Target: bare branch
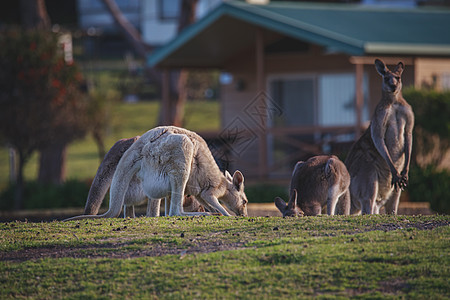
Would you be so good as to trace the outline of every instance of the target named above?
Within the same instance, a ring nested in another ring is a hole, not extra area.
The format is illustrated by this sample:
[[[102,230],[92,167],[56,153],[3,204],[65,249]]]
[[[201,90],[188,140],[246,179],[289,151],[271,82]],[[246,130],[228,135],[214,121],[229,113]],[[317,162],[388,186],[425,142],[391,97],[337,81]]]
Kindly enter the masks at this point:
[[[128,19],[124,16],[114,0],[103,0],[103,2],[111,14],[115,22],[119,27],[128,42],[132,45],[136,52],[139,56],[145,59],[148,53],[151,49],[150,46],[144,43],[140,34],[133,24],[130,23]]]

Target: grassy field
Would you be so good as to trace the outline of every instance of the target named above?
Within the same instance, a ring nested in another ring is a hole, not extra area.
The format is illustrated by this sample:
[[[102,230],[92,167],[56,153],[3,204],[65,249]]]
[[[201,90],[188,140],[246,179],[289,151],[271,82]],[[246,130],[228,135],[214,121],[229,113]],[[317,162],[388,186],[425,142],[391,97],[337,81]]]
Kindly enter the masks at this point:
[[[82,299],[92,298],[111,299],[148,299],[152,298],[171,299],[195,298],[246,299],[298,298],[419,299],[448,299],[450,295],[450,251],[450,216],[388,216],[329,216],[296,218],[262,217],[249,218],[237,217],[182,217],[90,220],[64,222],[35,223],[13,222],[0,224],[0,299],[28,298],[51,299],[59,298]]]
[[[130,104],[122,103],[117,106],[113,112],[112,116],[110,132],[106,139],[106,146],[108,150],[118,139],[132,137],[137,135],[141,135],[157,125],[159,110],[159,102],[142,102]],[[67,179],[86,179],[93,178],[100,163],[96,146],[91,136],[87,135],[85,139],[73,143],[68,147],[67,168]],[[187,103],[185,113],[185,127],[194,131],[211,130],[218,130],[220,127],[219,103],[210,101],[206,102],[191,102]],[[6,187],[9,181],[9,165],[8,150],[5,148],[0,148],[0,191]],[[27,164],[25,168],[25,176],[26,180],[33,180],[37,178],[38,167],[37,154],[35,154]]]

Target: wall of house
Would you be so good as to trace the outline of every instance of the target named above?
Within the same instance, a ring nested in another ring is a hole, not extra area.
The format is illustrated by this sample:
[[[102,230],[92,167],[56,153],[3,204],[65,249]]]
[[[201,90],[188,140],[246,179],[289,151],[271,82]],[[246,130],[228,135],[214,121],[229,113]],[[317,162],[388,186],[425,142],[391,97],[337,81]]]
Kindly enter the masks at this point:
[[[77,2],[79,17],[79,27],[85,30],[89,30],[89,28],[100,28],[104,33],[117,34],[119,31],[111,15],[107,10],[101,0],[78,0]],[[136,28],[140,29],[140,16],[141,2],[137,1],[129,1],[125,2],[121,1],[118,5],[121,11],[124,15]]]
[[[252,118],[250,109],[253,102],[256,101],[258,96],[254,71],[256,67],[255,61],[249,60],[245,55],[236,59],[225,71],[230,73],[234,79],[228,84],[221,86],[221,116],[222,132],[224,136],[228,136],[233,140],[233,135],[237,134],[235,141],[228,144],[233,158],[230,167],[231,170],[239,169],[248,177],[256,177],[258,173],[259,155],[259,137],[261,131],[256,118]],[[254,58],[254,55],[249,56]]]
[[[164,20],[160,18],[159,8],[158,6],[159,4],[157,0],[147,0],[142,2],[141,19],[142,37],[144,41],[151,45],[157,46],[162,45],[167,42],[175,36],[177,32],[178,19],[166,19]]]
[[[263,94],[257,90],[256,83],[256,64],[255,51],[250,50],[235,58],[227,64],[227,70],[233,77],[233,81],[229,84],[221,87],[222,112],[222,120],[223,130],[226,131],[238,124],[240,128],[248,130],[252,136],[255,137],[250,145],[246,145],[244,151],[237,151],[238,155],[234,157],[237,160],[232,164],[232,168],[241,170],[250,177],[254,177],[258,175],[259,158],[259,150],[260,148],[259,137],[263,130],[259,125],[260,121],[251,113],[252,103],[258,103],[258,97],[270,97],[269,93]],[[311,46],[310,52],[303,54],[274,54],[266,55],[265,64],[266,78],[279,75],[300,74],[343,73],[351,73],[355,71],[355,66],[350,63],[348,56],[335,54],[323,55],[321,47]],[[266,116],[270,119],[271,115]]]
[[[160,46],[168,42],[176,36],[178,28],[178,17],[174,18],[164,18],[161,13],[161,7],[163,0],[142,0],[141,20],[142,37],[149,45]],[[202,17],[219,4],[220,4],[221,0],[200,0],[197,2],[196,17],[198,19]],[[164,0],[166,5],[176,6],[180,6],[181,0],[172,0],[168,2]]]
[[[414,82],[416,87],[433,87],[440,91],[445,90],[450,90],[450,59],[428,58],[415,58],[415,80]]]

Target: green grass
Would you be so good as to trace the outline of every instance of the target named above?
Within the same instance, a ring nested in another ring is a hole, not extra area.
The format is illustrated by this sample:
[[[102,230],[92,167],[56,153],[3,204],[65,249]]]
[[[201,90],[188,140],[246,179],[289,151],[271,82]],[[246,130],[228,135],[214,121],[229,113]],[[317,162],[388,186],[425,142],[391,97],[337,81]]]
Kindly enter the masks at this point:
[[[27,298],[51,299],[58,298],[103,298],[113,299],[136,298],[140,299],[155,298],[221,298],[230,299],[303,298],[428,299],[444,299],[450,296],[449,275],[450,217],[446,216],[379,216],[280,218],[244,218],[232,217],[111,219],[83,221],[39,223],[12,222],[0,224],[0,299]],[[18,260],[10,260],[12,253]]]
[[[129,104],[123,103],[118,105],[114,111],[112,117],[112,124],[110,132],[106,138],[106,146],[108,150],[118,139],[132,137],[137,135],[141,135],[158,124],[159,102],[138,102],[140,103]],[[91,136],[89,134],[85,139],[69,144],[66,169],[67,179],[78,179],[83,180],[93,178],[100,163],[98,156],[97,148]],[[190,102],[186,104],[185,115],[185,128],[196,131],[219,130],[220,126],[219,102],[200,101],[198,102]],[[0,148],[0,191],[4,189],[8,184],[9,180],[9,156],[7,148]],[[33,180],[37,178],[38,166],[38,157],[36,152],[26,166],[24,172],[26,180]]]

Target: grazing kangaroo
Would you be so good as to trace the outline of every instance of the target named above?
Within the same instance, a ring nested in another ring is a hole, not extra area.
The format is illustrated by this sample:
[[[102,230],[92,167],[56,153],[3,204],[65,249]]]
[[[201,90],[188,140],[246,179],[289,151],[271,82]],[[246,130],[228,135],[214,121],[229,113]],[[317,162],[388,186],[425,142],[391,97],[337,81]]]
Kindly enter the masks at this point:
[[[170,203],[169,216],[202,215],[209,215],[205,212],[184,212],[182,202],[185,194],[193,195],[206,209],[212,212],[218,212],[224,215],[230,215],[219,202],[220,199],[231,211],[238,215],[247,216],[247,199],[244,192],[244,177],[240,171],[236,171],[232,178],[229,173],[221,173],[206,143],[200,136],[193,132],[185,129],[172,126],[161,126],[148,131],[136,141],[129,148],[123,155],[118,164],[112,180],[110,192],[110,204],[109,209],[104,215],[84,215],[67,219],[71,220],[88,218],[117,217],[124,203],[125,196],[132,178],[136,175],[139,179],[145,195],[153,202],[158,203],[160,199],[170,197]]]
[[[393,71],[389,70],[381,60],[375,59],[375,68],[383,78],[382,87],[382,97],[376,108],[369,127],[352,147],[345,162],[351,177],[350,193],[351,197],[351,213],[378,214],[381,207],[385,206],[387,214],[397,214],[398,205],[401,192],[408,184],[408,175],[412,144],[412,132],[414,124],[414,115],[411,107],[402,96],[402,87],[401,76],[404,69],[403,63],[399,62]]]
[[[300,161],[295,165],[291,180],[290,189],[290,199],[287,205],[279,196],[275,200],[275,204],[284,217],[289,216],[301,216],[305,215],[310,216],[320,215],[323,207],[327,204],[327,215],[334,215],[336,211],[336,206],[338,205],[337,213],[348,215],[350,210],[350,199],[348,195],[348,190],[350,183],[350,176],[343,162],[333,155],[329,156],[318,156],[312,157],[305,162]]]
[[[121,139],[114,144],[105,156],[97,171],[97,172],[90,188],[84,212],[85,215],[96,215],[101,205],[106,193],[110,186],[115,171],[120,160],[123,155],[140,136],[137,136],[129,139]],[[128,217],[135,218],[135,213],[134,206],[146,203],[148,203],[146,216],[156,217],[160,215],[160,211],[159,202],[149,201],[142,188],[140,179],[135,175],[130,182],[130,183],[124,198],[124,217]],[[194,212],[195,211],[204,211],[203,208],[193,196],[185,199],[183,206],[186,211]]]

